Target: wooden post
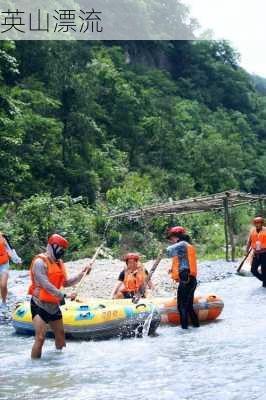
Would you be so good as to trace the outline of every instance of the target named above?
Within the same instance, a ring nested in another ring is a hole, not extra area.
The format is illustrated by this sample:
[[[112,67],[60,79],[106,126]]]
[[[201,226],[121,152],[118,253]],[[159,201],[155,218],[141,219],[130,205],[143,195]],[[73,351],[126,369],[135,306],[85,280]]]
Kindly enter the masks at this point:
[[[235,247],[233,231],[232,223],[231,219],[231,215],[229,207],[229,194],[227,194],[227,196],[224,200],[225,213],[226,217],[226,221],[228,229],[229,238],[231,249],[231,261],[235,261]]]
[[[235,261],[235,245],[233,229],[231,214],[231,212],[229,206],[228,207],[228,221],[229,233],[231,248],[231,260],[234,261]]]
[[[144,236],[145,244],[149,243],[151,241],[150,232],[148,228],[149,228],[148,224],[147,219],[144,212],[142,210],[141,213],[142,211],[141,219],[143,222],[143,232]],[[144,246],[145,248],[145,245]]]
[[[223,199],[224,211],[224,227],[225,237],[226,255],[226,261],[229,261],[229,248],[228,231],[228,199],[227,197]]]
[[[264,200],[262,199],[259,200],[260,208],[260,214],[263,218],[264,216]]]

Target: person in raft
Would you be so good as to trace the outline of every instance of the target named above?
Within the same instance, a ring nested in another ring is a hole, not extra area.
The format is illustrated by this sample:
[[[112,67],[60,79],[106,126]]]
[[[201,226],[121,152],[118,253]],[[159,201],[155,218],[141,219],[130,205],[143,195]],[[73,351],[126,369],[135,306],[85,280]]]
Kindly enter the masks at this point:
[[[183,329],[188,329],[189,317],[193,326],[196,327],[200,327],[198,317],[193,308],[194,294],[197,284],[197,269],[196,252],[194,247],[191,243],[190,237],[186,233],[186,231],[183,227],[177,226],[168,229],[167,234],[168,239],[172,244],[167,249],[167,255],[172,258],[172,266],[170,271],[171,277],[174,281],[179,283],[177,291],[177,305],[180,316],[181,325]]]
[[[118,280],[112,292],[111,297],[113,299],[126,299],[133,298],[135,294],[142,290],[145,283],[148,277],[148,272],[139,261],[141,257],[135,253],[127,253],[123,258],[126,264],[125,268],[119,275]],[[151,281],[147,281],[147,286],[149,289],[153,289],[153,285]],[[142,297],[146,297],[145,290],[142,294]]]
[[[56,233],[49,237],[46,252],[38,255],[32,261],[30,271],[31,282],[28,293],[31,295],[31,311],[34,329],[35,329],[35,341],[32,348],[31,357],[34,359],[41,357],[42,349],[45,339],[47,328],[47,324],[49,324],[55,336],[55,343],[56,349],[62,349],[65,345],[65,338],[61,311],[59,305],[64,305],[66,295],[61,291],[62,287],[69,287],[77,284],[85,273],[90,271],[91,265],[84,267],[82,271],[72,278],[68,278],[62,258],[69,245],[68,241],[63,237]],[[75,300],[76,294],[70,294],[71,300]]]
[[[251,230],[248,239],[246,249],[248,255],[250,249],[253,249],[254,253],[251,269],[252,274],[256,277],[262,282],[262,286],[266,288],[266,228],[264,225],[265,222],[263,217],[256,217],[253,221],[254,226]],[[258,270],[259,267],[261,267],[261,274]]]
[[[12,246],[7,236],[0,232],[0,280],[1,294],[2,302],[0,306],[1,311],[7,311],[7,305],[6,303],[8,291],[7,286],[9,274],[9,264],[10,260],[16,264],[21,264],[22,262],[21,258],[17,254],[15,250]]]

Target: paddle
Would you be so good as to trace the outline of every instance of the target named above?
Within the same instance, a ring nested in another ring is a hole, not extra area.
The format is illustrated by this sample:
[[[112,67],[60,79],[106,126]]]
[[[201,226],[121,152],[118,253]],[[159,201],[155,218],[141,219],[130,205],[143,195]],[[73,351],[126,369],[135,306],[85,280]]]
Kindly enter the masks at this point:
[[[242,267],[250,254],[252,250],[252,248],[250,248],[249,251],[240,264],[237,270],[237,274],[238,273],[241,271]]]
[[[134,296],[132,299],[132,301],[134,304],[138,303],[140,299],[143,295],[144,294],[148,284],[151,279],[151,278],[158,266],[163,257],[163,250],[160,250],[160,251],[154,263],[151,268],[147,278],[144,284],[140,289]]]
[[[105,225],[103,236],[103,240],[101,245],[97,248],[93,257],[90,263],[90,267],[92,267],[92,266],[95,262],[101,249],[103,248],[104,244],[105,244],[107,231],[111,222],[111,219],[109,219]],[[91,272],[91,268],[89,271],[85,271],[79,283],[78,284],[74,293],[76,296],[75,298],[77,299],[79,291],[80,291],[81,287],[82,287],[86,277]]]
[[[86,276],[91,272],[91,268],[89,271],[85,271],[79,283],[78,284],[74,293],[75,293],[77,299],[77,297],[79,292],[85,281]],[[96,250],[94,255],[90,263],[90,267],[92,267],[96,260],[100,251],[103,247],[104,245],[104,241]]]

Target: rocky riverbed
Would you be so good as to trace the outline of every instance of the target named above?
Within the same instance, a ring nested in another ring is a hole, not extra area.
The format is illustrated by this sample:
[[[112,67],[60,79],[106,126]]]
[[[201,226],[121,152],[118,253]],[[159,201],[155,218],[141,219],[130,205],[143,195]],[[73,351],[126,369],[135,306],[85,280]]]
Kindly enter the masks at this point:
[[[110,297],[112,289],[116,282],[119,274],[124,267],[124,262],[114,259],[98,259],[94,265],[90,275],[86,277],[84,284],[80,291],[80,297],[83,298],[89,297],[106,298]],[[222,261],[207,262],[199,263],[199,284],[198,291],[200,291],[201,284],[218,280],[224,279],[235,273],[235,267],[238,263],[227,263]],[[27,270],[20,271],[10,270],[9,287],[9,309],[11,310],[16,301],[22,300],[26,296],[29,283],[29,274]],[[168,296],[175,293],[175,286],[169,277],[168,273],[171,263],[169,259],[163,259],[154,274],[153,281],[155,285],[154,296]],[[66,263],[69,276],[76,274],[91,260],[89,258],[77,261]],[[148,271],[151,268],[153,261],[152,260],[144,264]],[[71,292],[71,287],[66,292]],[[211,292],[211,284],[210,289]]]

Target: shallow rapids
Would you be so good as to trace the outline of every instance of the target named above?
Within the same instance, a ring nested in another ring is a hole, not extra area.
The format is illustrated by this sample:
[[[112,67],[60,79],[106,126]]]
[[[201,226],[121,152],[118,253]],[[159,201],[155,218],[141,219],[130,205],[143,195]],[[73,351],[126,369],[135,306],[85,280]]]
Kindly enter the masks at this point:
[[[159,327],[157,337],[146,337],[139,339],[121,340],[117,339],[99,342],[68,342],[65,350],[61,353],[54,350],[53,341],[48,339],[44,346],[43,358],[38,361],[30,361],[30,350],[34,338],[15,335],[11,322],[1,320],[0,331],[0,400],[18,399],[25,400],[33,399],[80,400],[203,400],[241,400],[266,399],[266,322],[266,291],[255,278],[234,275],[234,265],[222,262],[209,262],[200,265],[200,283],[197,293],[202,294],[214,293],[223,298],[225,305],[224,310],[218,321],[203,325],[198,329],[190,329],[184,332],[178,327]],[[10,282],[10,305],[14,304],[25,292],[27,284],[27,273],[12,271]],[[161,293],[170,295],[168,287],[163,287]]]

